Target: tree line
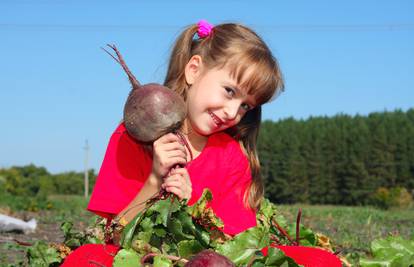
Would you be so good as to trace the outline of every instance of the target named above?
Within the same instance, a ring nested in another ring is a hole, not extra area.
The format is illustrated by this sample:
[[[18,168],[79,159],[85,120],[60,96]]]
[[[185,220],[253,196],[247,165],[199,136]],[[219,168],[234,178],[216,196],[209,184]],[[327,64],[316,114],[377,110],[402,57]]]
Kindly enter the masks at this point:
[[[23,196],[32,197],[42,195],[59,194],[84,195],[84,172],[75,172],[73,171],[54,174],[49,173],[46,168],[36,166],[33,164],[25,166],[16,166],[9,168],[0,169],[0,194],[9,194],[17,196]],[[95,171],[91,169],[88,174],[89,180],[89,193],[91,192],[96,179]]]
[[[260,130],[258,148],[267,197],[277,203],[295,203],[361,205],[370,203],[375,195],[389,189],[399,188],[412,194],[414,187],[414,108],[405,112],[401,111],[372,113],[367,116],[352,116],[341,114],[331,117],[311,117],[305,120],[298,120],[290,118],[276,122],[270,121],[264,121]]]
[[[258,150],[267,198],[276,203],[297,203],[359,205],[370,204],[375,193],[388,194],[388,189],[401,188],[412,194],[414,187],[414,108],[405,112],[401,111],[373,113],[366,116],[351,116],[342,114],[331,117],[311,117],[305,120],[289,118],[278,121],[264,121],[261,126],[258,144]],[[83,172],[70,172],[51,174],[43,167],[33,165],[0,169],[0,195],[9,195],[29,197],[42,196],[53,194],[83,194],[84,187]],[[89,189],[92,190],[96,179],[95,170],[89,170]]]

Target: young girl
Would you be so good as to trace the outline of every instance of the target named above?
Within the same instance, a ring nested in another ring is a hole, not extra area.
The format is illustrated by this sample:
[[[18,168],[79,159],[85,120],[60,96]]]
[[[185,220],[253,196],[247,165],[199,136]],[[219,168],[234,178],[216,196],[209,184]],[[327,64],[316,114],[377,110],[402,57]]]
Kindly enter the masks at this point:
[[[283,90],[283,79],[278,63],[265,43],[257,34],[247,27],[234,23],[221,24],[213,27],[204,21],[188,27],[178,38],[172,52],[164,85],[179,93],[185,101],[188,114],[181,130],[189,145],[189,149],[184,146],[176,135],[168,134],[161,137],[153,143],[152,151],[148,151],[143,145],[128,135],[124,125],[120,124],[112,135],[88,206],[89,210],[123,225],[129,222],[143,207],[143,203],[163,189],[176,195],[181,199],[187,199],[190,206],[197,201],[205,188],[209,188],[214,196],[211,205],[217,216],[223,220],[225,233],[234,235],[256,225],[255,211],[258,207],[264,192],[260,174],[260,166],[256,150],[256,145],[261,117],[261,106]],[[185,167],[170,169],[178,164]]]
[[[146,153],[142,145],[128,135],[123,124],[119,125],[112,136],[89,204],[88,209],[105,217],[112,218],[119,214],[117,219],[126,222],[130,221],[142,207],[141,203],[155,194],[162,188],[177,195],[181,199],[189,199],[189,206],[197,201],[205,187],[211,189],[213,196],[212,207],[218,216],[224,221],[224,232],[234,235],[255,225],[255,211],[263,194],[263,187],[260,176],[260,168],[256,152],[256,143],[261,117],[261,105],[269,100],[284,87],[280,70],[275,59],[261,38],[248,28],[237,24],[222,24],[212,28],[205,21],[186,29],[179,37],[173,49],[167,74],[165,85],[180,94],[186,102],[188,115],[181,131],[186,138],[192,151],[187,151],[174,134],[166,134],[153,143],[153,153]],[[187,164],[186,167],[175,169],[169,174],[170,168],[177,164]],[[192,153],[194,160],[189,160]]]

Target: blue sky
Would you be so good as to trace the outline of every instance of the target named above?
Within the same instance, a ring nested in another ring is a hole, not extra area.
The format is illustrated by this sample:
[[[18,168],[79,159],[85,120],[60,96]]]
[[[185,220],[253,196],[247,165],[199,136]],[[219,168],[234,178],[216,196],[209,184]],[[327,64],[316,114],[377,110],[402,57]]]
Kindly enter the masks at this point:
[[[90,167],[99,169],[109,137],[121,118],[123,105],[130,88],[127,78],[118,65],[99,48],[108,43],[114,43],[119,47],[132,71],[142,83],[157,82],[162,83],[172,43],[183,28],[203,18],[213,23],[239,22],[251,27],[261,35],[278,59],[285,77],[286,91],[275,101],[264,106],[264,119],[278,120],[289,117],[302,118],[324,115],[331,116],[340,113],[365,115],[371,112],[398,109],[406,110],[414,105],[414,1],[266,1],[177,1],[157,0],[147,1],[13,0],[0,0],[0,74],[0,167],[33,163],[54,172],[83,169],[85,138],[90,142]]]

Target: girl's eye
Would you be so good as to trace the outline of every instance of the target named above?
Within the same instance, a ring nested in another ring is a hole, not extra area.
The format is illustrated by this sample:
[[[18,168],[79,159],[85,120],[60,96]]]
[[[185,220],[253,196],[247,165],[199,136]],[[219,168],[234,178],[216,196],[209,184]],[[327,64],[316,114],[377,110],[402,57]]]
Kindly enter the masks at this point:
[[[235,95],[235,91],[231,88],[229,87],[225,87],[226,92],[231,96],[233,97]]]
[[[245,111],[249,111],[252,107],[249,105],[245,103],[244,102],[241,106]]]

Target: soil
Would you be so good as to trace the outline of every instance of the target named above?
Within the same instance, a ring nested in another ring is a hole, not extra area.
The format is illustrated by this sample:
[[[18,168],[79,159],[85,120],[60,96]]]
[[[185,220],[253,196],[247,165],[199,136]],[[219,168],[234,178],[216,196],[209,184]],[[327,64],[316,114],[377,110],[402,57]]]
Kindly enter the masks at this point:
[[[56,218],[55,212],[51,211],[46,211],[32,212],[22,211],[20,212],[15,212],[12,214],[5,214],[7,215],[27,221],[34,217],[37,221],[37,227],[35,232],[26,234],[21,232],[6,232],[0,233],[0,266],[6,266],[9,264],[15,264],[20,261],[23,261],[23,266],[27,266],[27,262],[25,260],[25,256],[24,247],[17,244],[20,243],[24,243],[31,244],[38,240],[42,240],[48,243],[58,243],[63,242],[64,235],[60,228],[62,220],[58,221],[52,218]],[[84,214],[85,219],[74,222],[74,230],[82,230],[86,228],[86,221],[88,220],[88,216],[92,217],[92,214]]]

